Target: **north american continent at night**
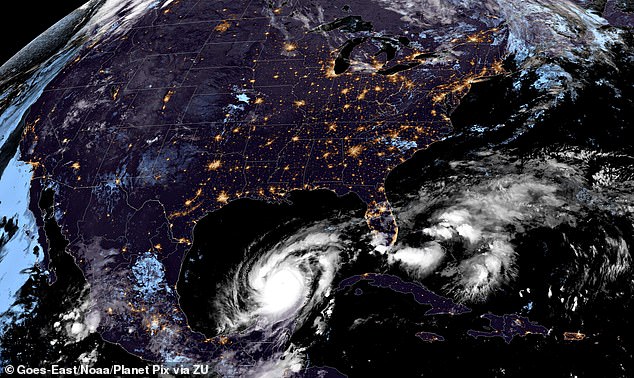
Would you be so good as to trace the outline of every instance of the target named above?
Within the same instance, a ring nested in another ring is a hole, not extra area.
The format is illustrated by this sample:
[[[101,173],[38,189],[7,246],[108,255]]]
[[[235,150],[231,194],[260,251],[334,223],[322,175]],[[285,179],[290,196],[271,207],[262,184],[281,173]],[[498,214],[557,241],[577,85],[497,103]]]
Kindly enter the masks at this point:
[[[326,2],[318,10],[305,1],[286,5],[255,1],[174,1],[164,8],[149,11],[128,33],[86,47],[67,68],[48,86],[26,121],[28,131],[21,145],[22,157],[36,168],[31,192],[35,199],[47,188],[55,190],[55,217],[69,243],[68,250],[93,286],[92,297],[105,315],[99,326],[105,339],[131,350],[143,343],[151,346],[137,353],[151,357],[171,340],[192,353],[215,349],[217,344],[188,329],[174,289],[184,255],[192,242],[192,230],[199,219],[241,197],[280,202],[293,190],[327,189],[342,195],[353,192],[367,205],[366,220],[384,246],[395,242],[398,230],[383,184],[389,172],[417,152],[452,134],[449,115],[473,83],[501,74],[506,31],[497,19],[480,14],[460,16],[462,21],[430,29],[422,23],[401,22],[401,15],[373,2]],[[140,270],[164,273],[164,280],[152,290],[134,290],[134,274]],[[162,266],[143,265],[147,254],[157,257]],[[133,325],[124,329],[118,326],[124,322]],[[158,304],[153,294],[163,297]]]

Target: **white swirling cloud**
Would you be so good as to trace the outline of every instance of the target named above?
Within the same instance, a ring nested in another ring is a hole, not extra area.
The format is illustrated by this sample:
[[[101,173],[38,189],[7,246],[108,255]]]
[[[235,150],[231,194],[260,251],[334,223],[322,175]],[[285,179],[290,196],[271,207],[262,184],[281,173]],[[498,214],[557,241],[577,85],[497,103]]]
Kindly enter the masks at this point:
[[[329,296],[332,283],[339,264],[339,253],[342,247],[338,234],[334,231],[328,232],[323,225],[318,225],[302,231],[278,243],[267,251],[255,253],[252,258],[240,264],[235,270],[228,281],[224,283],[216,300],[218,311],[217,323],[219,332],[230,332],[250,327],[264,329],[279,325],[297,326],[301,324],[311,310]]]

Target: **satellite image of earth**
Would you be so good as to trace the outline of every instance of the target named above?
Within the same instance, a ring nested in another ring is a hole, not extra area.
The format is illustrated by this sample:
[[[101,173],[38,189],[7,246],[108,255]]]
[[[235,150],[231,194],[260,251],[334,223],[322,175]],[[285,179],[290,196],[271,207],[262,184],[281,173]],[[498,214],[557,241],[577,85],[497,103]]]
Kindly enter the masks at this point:
[[[0,368],[4,375],[61,375],[260,377],[634,377],[634,262],[634,0],[91,0],[48,29],[0,67]]]

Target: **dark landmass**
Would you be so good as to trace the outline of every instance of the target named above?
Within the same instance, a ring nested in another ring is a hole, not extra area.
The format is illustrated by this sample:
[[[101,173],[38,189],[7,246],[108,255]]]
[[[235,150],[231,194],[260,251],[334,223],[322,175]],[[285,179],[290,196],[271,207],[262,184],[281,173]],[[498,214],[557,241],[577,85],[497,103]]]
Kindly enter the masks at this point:
[[[608,0],[603,11],[602,16],[607,19],[610,23],[612,25],[631,29],[634,25],[634,2],[630,0]]]
[[[460,37],[460,59],[415,67],[392,75],[378,75],[351,69],[339,75],[334,73],[333,48],[370,32],[365,19],[391,36],[378,44],[361,43],[350,54],[373,55],[381,50],[394,63],[437,48],[440,44],[432,38],[413,38],[425,29],[401,21],[399,16],[376,3],[348,3],[355,16],[329,32],[309,33],[293,12],[318,12],[310,2],[294,2],[275,9],[262,1],[202,2],[190,0],[171,3],[166,9],[150,9],[126,35],[87,47],[52,81],[25,120],[26,131],[21,147],[22,159],[35,167],[31,198],[39,198],[43,187],[54,187],[59,211],[59,225],[69,244],[67,248],[91,285],[114,289],[93,294],[100,311],[114,310],[99,326],[104,338],[153,360],[164,347],[172,351],[165,332],[156,333],[146,325],[158,317],[166,322],[164,329],[177,330],[184,349],[197,355],[215,349],[199,335],[186,336],[189,332],[174,289],[186,251],[192,246],[192,229],[199,219],[237,199],[246,198],[276,203],[285,202],[292,190],[327,189],[339,195],[354,193],[367,205],[366,220],[371,230],[385,235],[385,244],[393,243],[397,229],[383,185],[388,173],[418,151],[451,134],[448,116],[475,78],[491,75],[502,57],[505,31],[464,16],[474,34],[493,33],[499,37],[468,41],[463,29],[449,31]],[[164,269],[164,296],[160,302],[134,290],[133,265],[147,258],[157,258]],[[332,21],[351,16],[342,10],[345,3],[331,2],[320,17]],[[120,323],[133,324],[137,332],[126,332]],[[160,348],[140,348],[154,340]],[[367,61],[366,65],[382,67],[385,62]],[[37,216],[40,210],[34,204],[31,208]],[[277,19],[284,19],[282,31]]]
[[[386,192],[398,199],[397,191],[385,190],[384,179],[417,151],[423,151],[394,174],[394,182],[420,188],[420,182],[411,183],[412,177],[429,179],[430,170],[446,171],[448,160],[480,144],[493,145],[516,131],[513,122],[490,139],[478,135],[475,142],[458,139],[431,146],[453,133],[447,116],[470,87],[503,58],[500,46],[487,39],[461,45],[461,59],[429,68],[423,61],[429,57],[410,47],[416,42],[430,52],[438,47],[432,39],[406,41],[398,16],[375,17],[385,10],[353,2],[353,10],[394,36],[401,43],[376,46],[366,42],[355,45],[350,54],[384,57],[398,68],[383,75],[353,70],[351,58],[347,69],[336,74],[329,35],[348,41],[359,38],[353,22],[304,39],[301,24],[288,15],[303,8],[292,4],[274,11],[258,2],[229,2],[222,9],[212,2],[176,1],[165,11],[151,10],[130,33],[120,39],[88,48],[52,83],[27,118],[22,154],[36,169],[31,196],[36,202],[48,187],[56,191],[57,232],[87,283],[92,286],[96,309],[104,313],[114,307],[113,314],[103,319],[99,327],[105,339],[147,358],[160,360],[166,352],[212,359],[218,356],[219,339],[209,340],[190,330],[173,288],[180,277],[189,273],[180,266],[193,242],[193,226],[205,216],[239,200],[284,204],[295,190],[326,189],[337,194],[355,193],[368,210],[366,217],[372,230],[393,233],[395,226]],[[353,372],[388,373],[387,368],[426,355],[431,359],[427,371],[452,374],[457,362],[487,376],[499,373],[500,366],[513,373],[527,366],[505,364],[528,354],[554,365],[562,375],[582,368],[592,372],[606,366],[613,372],[618,370],[596,346],[579,343],[579,350],[569,351],[548,338],[539,350],[522,338],[513,343],[513,348],[501,349],[487,339],[476,342],[465,336],[464,345],[449,351],[439,342],[434,350],[411,336],[411,325],[422,318],[410,301],[404,305],[392,293],[412,293],[417,302],[432,305],[432,313],[452,313],[466,309],[416,284],[403,281],[394,276],[376,274],[370,281],[355,276],[347,279],[347,287],[364,283],[389,293],[386,308],[377,308],[376,303],[363,304],[370,289],[335,311],[331,336],[309,352],[318,365],[349,367]],[[617,109],[626,100],[614,98],[594,116],[568,104],[559,115],[541,122],[518,146],[529,155],[532,148],[577,138],[593,148],[620,134],[624,114]],[[148,255],[161,261],[165,275],[160,298],[135,289],[131,267]],[[547,249],[558,246],[556,238],[542,239],[537,231],[518,243],[526,272],[542,269],[537,263],[552,258]],[[614,322],[598,343],[612,346],[613,354],[623,353]],[[450,330],[474,328],[465,317],[430,317],[455,319],[459,325],[439,323],[440,333],[454,337]],[[540,319],[557,319],[547,309],[556,308],[553,300],[534,308]],[[593,108],[604,93],[581,94],[579,103]],[[47,251],[51,250],[51,268],[59,277],[61,272],[45,234],[40,238]],[[497,98],[511,90],[502,79],[490,87]],[[594,366],[575,365],[579,355],[596,357],[601,363]],[[286,21],[288,36],[272,26],[272,13]],[[339,2],[326,10],[325,19],[342,19]],[[227,348],[239,352],[241,342],[256,342],[258,334],[251,334]],[[471,115],[489,113],[489,97]],[[52,216],[35,204],[30,207],[43,220]],[[398,339],[405,328],[407,337],[424,346],[417,347]],[[542,289],[543,283],[520,277],[521,283]],[[378,70],[390,68],[378,60],[365,62]],[[490,111],[502,120],[502,100]],[[497,309],[509,305],[494,297],[490,306]],[[582,114],[587,119],[571,119],[570,112]],[[482,361],[482,355],[495,356],[496,362]],[[475,22],[471,27],[484,32],[486,26]],[[607,299],[592,310],[612,303]],[[599,325],[596,317],[585,325]],[[483,344],[482,354],[471,353]],[[62,291],[50,298],[65,298]],[[632,91],[623,87],[624,99]],[[531,250],[544,251],[531,258]],[[152,328],[156,318],[162,327]],[[239,356],[249,362],[254,356]],[[130,333],[122,325],[135,327]]]
[[[489,326],[493,329],[490,331],[485,331],[471,330],[467,331],[467,334],[475,338],[482,337],[502,337],[507,344],[511,342],[515,336],[525,337],[526,335],[533,334],[537,334],[544,335],[548,334],[548,329],[542,326],[528,320],[528,318],[513,314],[502,315],[486,314],[480,317],[489,321]]]
[[[368,273],[347,278],[341,281],[337,290],[344,290],[355,285],[361,281],[367,281],[369,285],[382,288],[386,288],[398,293],[411,294],[417,303],[431,306],[432,308],[426,311],[424,315],[457,315],[471,312],[471,309],[463,305],[456,303],[448,298],[440,296],[432,292],[420,284],[413,282],[407,282],[396,276],[373,273]]]
[[[442,336],[431,332],[419,332],[415,334],[415,335],[422,340],[429,343],[446,341],[444,340],[446,339]]]
[[[563,335],[565,341],[581,341],[585,339],[586,337],[586,335],[582,333],[578,332],[564,332]]]
[[[59,276],[53,285],[48,284],[49,272],[36,265],[29,271],[30,277],[18,293],[16,302],[2,317],[4,332],[0,341],[0,361],[14,366],[23,365],[34,368],[39,367],[49,368],[54,363],[65,368],[81,364],[82,358],[89,358],[95,368],[112,366],[114,364],[122,364],[128,367],[144,367],[146,362],[130,354],[118,345],[104,341],[98,333],[91,333],[77,342],[68,332],[73,320],[65,321],[63,316],[79,309],[85,301],[89,300],[90,290],[82,273],[65,249],[68,244],[54,218],[54,193],[50,190],[45,190],[42,194],[39,204],[43,212],[43,226],[48,242],[51,269]],[[83,321],[84,314],[80,314],[79,321]]]

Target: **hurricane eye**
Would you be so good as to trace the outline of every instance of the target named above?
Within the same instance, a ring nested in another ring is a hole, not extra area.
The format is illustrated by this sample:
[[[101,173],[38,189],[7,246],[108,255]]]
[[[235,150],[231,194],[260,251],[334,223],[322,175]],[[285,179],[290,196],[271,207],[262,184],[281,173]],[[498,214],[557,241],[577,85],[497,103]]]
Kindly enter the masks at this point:
[[[297,303],[302,301],[305,295],[306,286],[305,283],[305,278],[300,270],[286,267],[273,272],[262,282],[259,287],[254,287],[257,293],[259,305],[261,306],[260,311],[264,316],[276,316],[292,309]]]

